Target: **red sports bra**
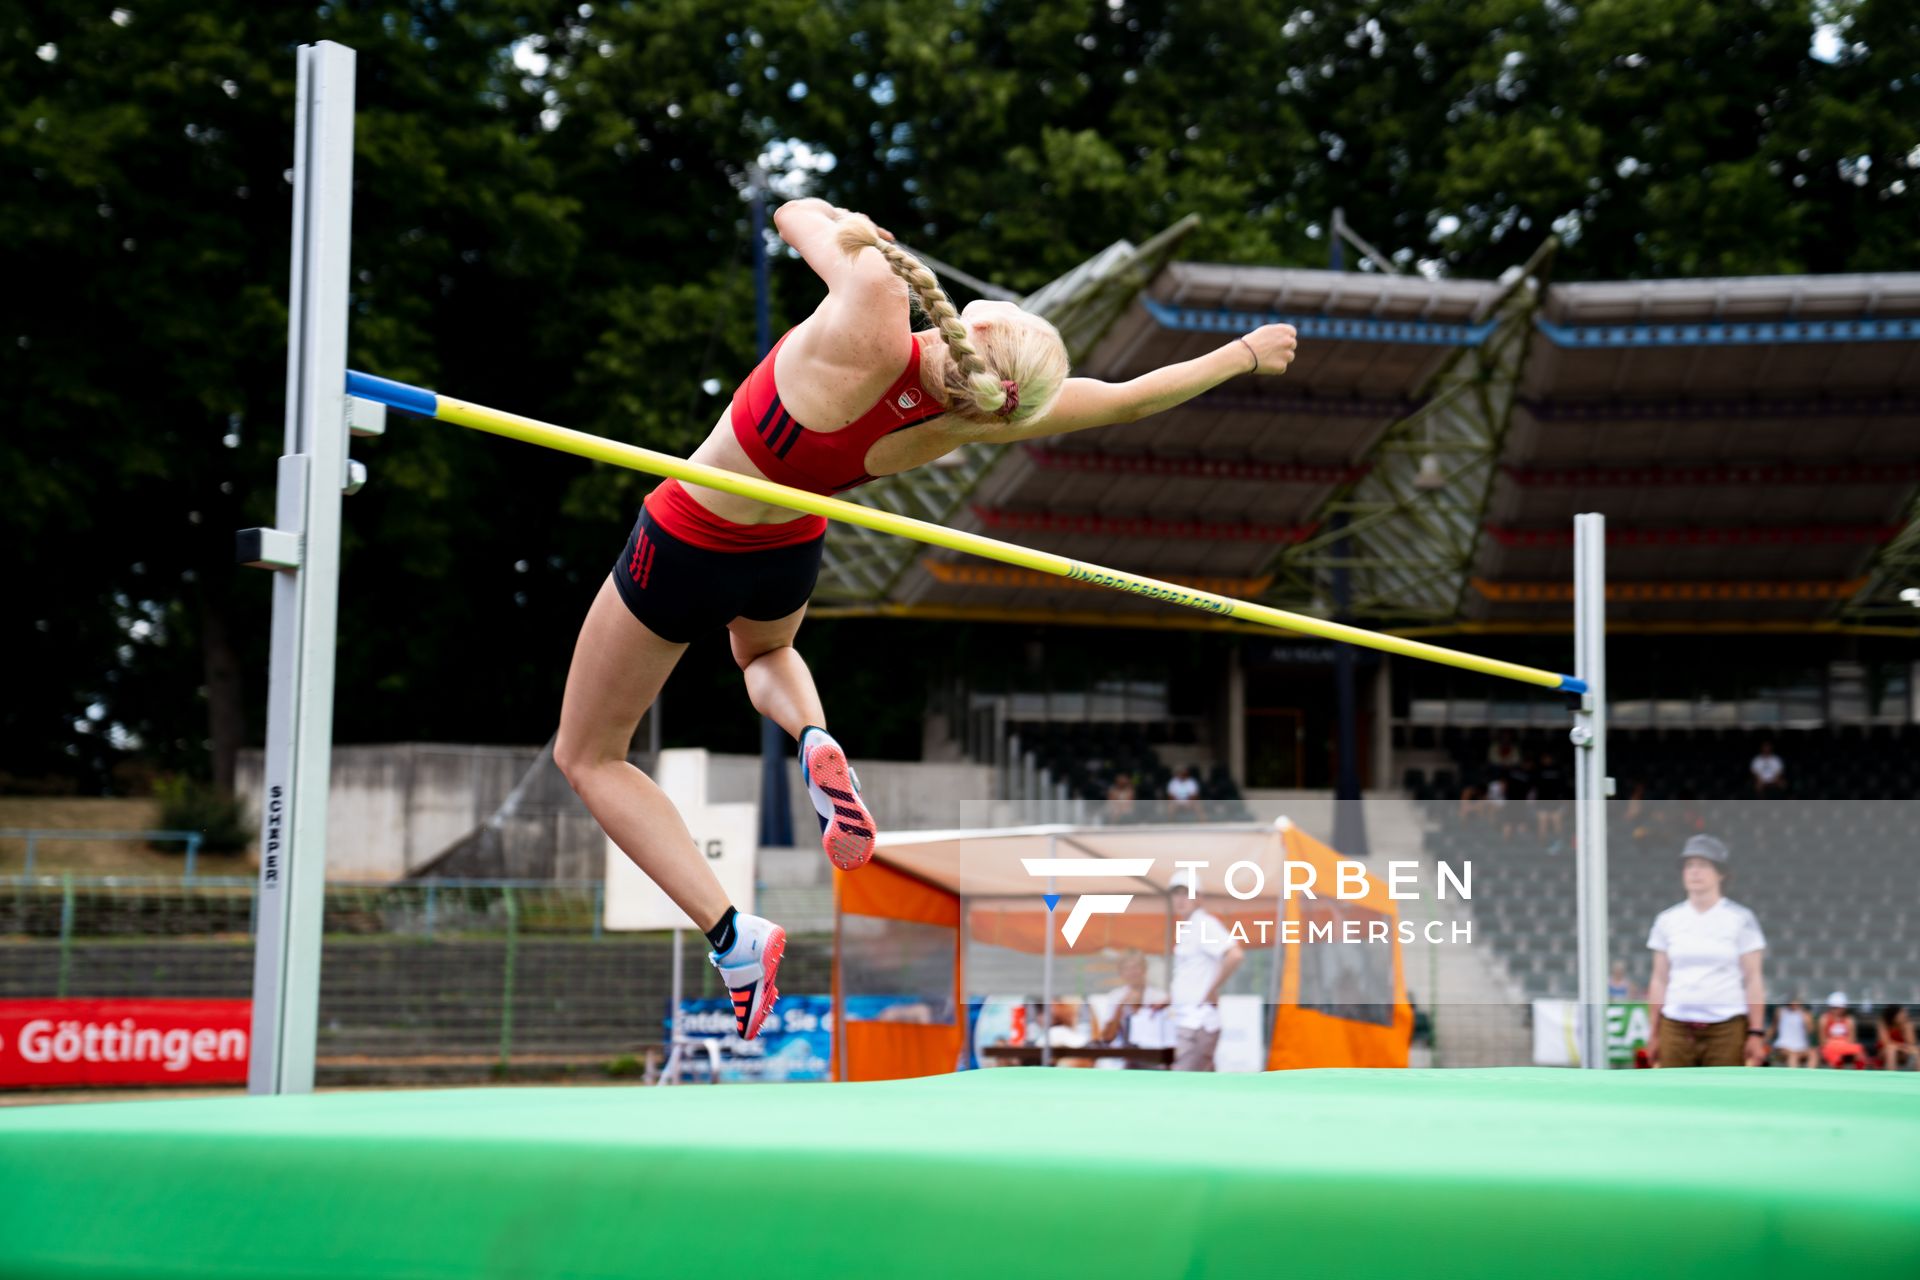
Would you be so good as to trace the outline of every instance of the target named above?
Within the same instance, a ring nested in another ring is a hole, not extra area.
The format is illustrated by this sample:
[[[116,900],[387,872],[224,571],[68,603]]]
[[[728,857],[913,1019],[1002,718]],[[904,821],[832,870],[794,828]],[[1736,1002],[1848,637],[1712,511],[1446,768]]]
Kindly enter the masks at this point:
[[[864,460],[872,444],[886,435],[937,416],[945,410],[919,383],[920,351],[916,340],[905,368],[870,409],[844,429],[827,433],[806,429],[785,411],[775,383],[774,362],[789,330],[738,387],[731,403],[731,420],[736,439],[761,473],[776,482],[822,495],[838,493],[875,479],[864,471]]]

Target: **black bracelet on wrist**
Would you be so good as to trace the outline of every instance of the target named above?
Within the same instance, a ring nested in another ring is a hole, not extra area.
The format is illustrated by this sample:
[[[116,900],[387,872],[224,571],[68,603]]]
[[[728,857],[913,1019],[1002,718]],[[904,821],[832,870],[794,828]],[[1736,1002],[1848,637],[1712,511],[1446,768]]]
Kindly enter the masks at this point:
[[[1258,355],[1247,341],[1245,337],[1241,336],[1237,340],[1241,341],[1253,356],[1254,360],[1254,367],[1248,372],[1257,372],[1260,366]]]

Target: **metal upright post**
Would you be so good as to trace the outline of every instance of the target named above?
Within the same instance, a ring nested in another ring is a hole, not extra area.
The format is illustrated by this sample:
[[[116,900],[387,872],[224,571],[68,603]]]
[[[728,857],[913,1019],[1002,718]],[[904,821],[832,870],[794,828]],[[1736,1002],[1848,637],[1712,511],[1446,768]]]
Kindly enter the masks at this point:
[[[75,918],[75,898],[72,873],[68,872],[62,875],[62,897],[56,989],[56,997],[63,999],[68,995],[72,966],[72,947]]]
[[[325,869],[342,491],[348,480],[346,360],[350,250],[355,53],[342,45],[324,42],[299,48],[285,453],[280,460],[275,528],[242,532],[241,559],[277,570],[274,586],[249,1089],[252,1094],[305,1093],[313,1088]]]
[[[513,1007],[516,994],[519,921],[518,905],[511,884],[502,889],[507,925],[504,959],[499,1051],[499,1069],[504,1075],[510,1068],[513,1031]]]
[[[1605,607],[1605,518],[1599,513],[1575,516],[1576,676],[1586,682],[1571,734],[1575,759],[1577,856],[1578,1000],[1584,1019],[1580,1045],[1581,1066],[1605,1070],[1609,1065],[1607,1020],[1608,958],[1608,874],[1606,804],[1611,791],[1606,759]]]

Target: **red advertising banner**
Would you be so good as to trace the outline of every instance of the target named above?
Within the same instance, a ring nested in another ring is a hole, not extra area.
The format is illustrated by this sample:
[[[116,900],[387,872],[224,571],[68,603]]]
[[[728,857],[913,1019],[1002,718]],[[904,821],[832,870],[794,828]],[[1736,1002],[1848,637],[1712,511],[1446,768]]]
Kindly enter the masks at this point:
[[[26,1085],[239,1084],[247,1080],[251,1000],[143,1000],[121,999],[51,1000],[0,999],[0,1088]]]

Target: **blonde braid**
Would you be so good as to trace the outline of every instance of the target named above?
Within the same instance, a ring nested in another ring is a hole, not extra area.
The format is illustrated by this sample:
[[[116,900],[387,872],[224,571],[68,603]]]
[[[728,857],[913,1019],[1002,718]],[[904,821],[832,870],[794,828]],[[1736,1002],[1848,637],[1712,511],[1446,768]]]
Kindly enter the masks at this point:
[[[960,408],[963,416],[995,417],[1008,401],[1008,391],[975,349],[968,329],[931,270],[912,255],[881,236],[873,223],[863,215],[844,215],[837,243],[850,257],[866,246],[879,250],[894,273],[905,281],[949,349],[952,371],[946,379],[949,408]],[[977,416],[964,413],[968,405],[978,410]]]

